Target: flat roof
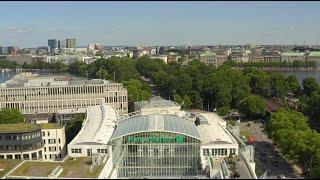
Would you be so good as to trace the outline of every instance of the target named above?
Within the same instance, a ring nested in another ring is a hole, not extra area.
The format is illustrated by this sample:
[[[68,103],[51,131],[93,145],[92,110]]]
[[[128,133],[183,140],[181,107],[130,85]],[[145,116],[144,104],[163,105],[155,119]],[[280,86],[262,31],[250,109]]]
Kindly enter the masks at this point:
[[[145,101],[136,102],[134,103],[135,107],[142,108],[150,108],[167,107],[179,107],[181,106],[177,103],[176,102],[167,100],[159,96],[155,96],[151,98],[149,99],[151,100]]]
[[[63,126],[59,124],[55,123],[42,123],[41,125],[40,123],[41,129],[59,129],[63,128]]]
[[[159,132],[159,131],[176,133],[185,135],[201,140],[200,135],[194,123],[191,122],[181,117],[175,115],[167,114],[153,114],[149,115],[141,115],[129,118],[118,122],[117,127],[111,138],[111,141],[124,136],[141,132]]]
[[[0,84],[0,87],[5,88],[27,87],[53,87],[66,86],[79,85],[77,86],[86,85],[94,85],[109,84],[113,83],[113,82],[101,79],[93,79],[89,80],[84,78],[75,77],[63,76],[53,76],[41,75],[33,73],[19,73],[6,82]]]
[[[197,126],[199,132],[202,140],[202,144],[204,145],[211,144],[237,144],[236,140],[234,139],[230,133],[226,130],[225,125],[225,124],[221,118],[217,116],[213,113],[200,113],[202,116],[208,120],[208,123]]]
[[[40,125],[28,123],[15,123],[13,124],[1,124],[0,127],[0,133],[17,133],[30,132],[34,131],[39,130],[41,129]]]

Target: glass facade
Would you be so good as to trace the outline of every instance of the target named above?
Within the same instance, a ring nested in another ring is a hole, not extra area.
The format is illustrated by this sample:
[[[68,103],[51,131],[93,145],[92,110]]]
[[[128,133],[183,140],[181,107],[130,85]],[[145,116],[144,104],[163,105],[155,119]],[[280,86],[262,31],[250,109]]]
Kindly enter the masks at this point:
[[[161,176],[196,176],[200,165],[200,140],[183,134],[168,132],[156,132],[152,131],[150,132],[141,132],[120,137],[111,141],[113,153],[113,160],[118,173],[118,177],[132,177]]]

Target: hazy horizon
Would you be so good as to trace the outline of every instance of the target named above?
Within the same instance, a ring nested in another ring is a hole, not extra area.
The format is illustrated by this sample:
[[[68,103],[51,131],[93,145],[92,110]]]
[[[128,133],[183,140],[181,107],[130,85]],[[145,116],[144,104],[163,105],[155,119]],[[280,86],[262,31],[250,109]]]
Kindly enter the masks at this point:
[[[320,26],[316,21],[320,16],[320,2],[278,2],[271,2],[0,2],[0,15],[4,17],[0,26],[0,44],[4,46],[14,45],[22,48],[46,46],[48,39],[54,39],[77,38],[77,46],[85,46],[91,43],[100,43],[106,46],[134,46],[139,45],[152,46],[157,45],[180,46],[185,45],[189,42],[193,45],[243,45],[249,43],[262,45],[280,45],[311,44],[316,45],[320,44]]]

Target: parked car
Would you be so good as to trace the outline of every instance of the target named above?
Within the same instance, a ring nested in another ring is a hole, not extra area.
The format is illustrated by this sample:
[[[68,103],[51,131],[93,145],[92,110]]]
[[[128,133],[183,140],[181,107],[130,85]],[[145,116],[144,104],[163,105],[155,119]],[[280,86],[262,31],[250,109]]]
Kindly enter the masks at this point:
[[[286,179],[286,176],[282,174],[279,174],[278,177],[280,179]]]

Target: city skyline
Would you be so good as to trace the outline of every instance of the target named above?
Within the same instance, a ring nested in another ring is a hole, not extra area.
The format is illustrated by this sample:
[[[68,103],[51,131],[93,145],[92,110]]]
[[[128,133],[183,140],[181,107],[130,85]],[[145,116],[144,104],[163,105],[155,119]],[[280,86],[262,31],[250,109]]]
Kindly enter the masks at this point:
[[[3,17],[7,17],[0,26],[0,44],[4,46],[19,46],[23,48],[32,47],[47,46],[47,39],[63,39],[67,37],[76,38],[78,46],[85,46],[92,43],[100,43],[104,45],[121,45],[125,46],[146,45],[185,45],[189,42],[193,45],[244,44],[248,43],[259,44],[320,44],[320,26],[313,22],[320,17],[318,13],[320,6],[319,2],[124,2],[24,2],[1,2],[0,11]]]

